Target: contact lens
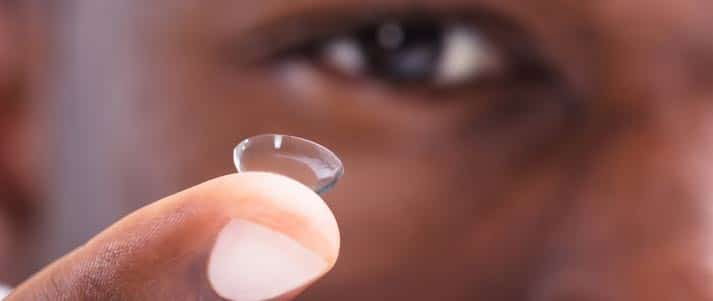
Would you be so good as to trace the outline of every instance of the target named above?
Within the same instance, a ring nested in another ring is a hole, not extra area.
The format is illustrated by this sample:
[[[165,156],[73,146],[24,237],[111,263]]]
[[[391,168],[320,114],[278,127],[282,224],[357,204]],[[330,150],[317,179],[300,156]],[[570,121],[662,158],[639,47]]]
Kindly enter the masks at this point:
[[[323,194],[332,188],[343,174],[343,166],[340,159],[331,151],[325,147],[314,142],[300,137],[277,134],[264,134],[245,139],[236,146],[233,153],[234,163],[238,172],[255,171],[271,172],[287,176],[296,180],[311,188],[319,194]]]

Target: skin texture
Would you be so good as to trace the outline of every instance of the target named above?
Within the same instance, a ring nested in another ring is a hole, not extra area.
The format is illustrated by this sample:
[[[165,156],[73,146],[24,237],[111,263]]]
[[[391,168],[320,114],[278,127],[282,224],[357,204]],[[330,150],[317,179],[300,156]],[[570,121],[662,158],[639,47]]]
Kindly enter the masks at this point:
[[[338,222],[342,240],[339,260],[333,270],[301,296],[308,300],[713,300],[709,283],[713,269],[712,181],[713,165],[713,3],[693,0],[524,1],[520,0],[444,1],[329,1],[159,0],[129,4],[120,10],[104,10],[79,1],[84,24],[97,26],[75,41],[59,34],[56,49],[92,56],[91,63],[56,61],[53,72],[37,70],[25,88],[58,97],[27,97],[28,113],[12,113],[18,120],[0,130],[1,139],[23,141],[20,129],[39,125],[35,135],[53,143],[21,142],[23,153],[36,153],[52,164],[8,164],[35,160],[1,160],[0,171],[12,175],[1,183],[17,192],[6,204],[55,204],[45,217],[62,216],[35,230],[62,240],[43,239],[48,254],[36,254],[30,263],[5,276],[14,282],[93,235],[109,223],[150,201],[231,171],[229,152],[240,139],[268,131],[306,137],[331,148],[345,163],[346,177],[325,197]],[[532,56],[537,68],[517,69],[508,77],[486,86],[475,85],[446,90],[401,86],[370,76],[346,79],[310,61],[281,54],[287,39],[352,24],[348,20],[414,11],[428,15],[461,15],[492,39],[508,41]],[[145,282],[128,279],[104,289],[146,291]],[[87,205],[97,212],[95,221],[81,212],[58,210]],[[98,41],[122,41],[121,47],[91,48]],[[40,84],[49,81],[74,92],[64,94]],[[118,19],[90,17],[100,11],[110,11]],[[7,258],[21,257],[18,252],[8,247]],[[119,22],[117,31],[101,28]]]

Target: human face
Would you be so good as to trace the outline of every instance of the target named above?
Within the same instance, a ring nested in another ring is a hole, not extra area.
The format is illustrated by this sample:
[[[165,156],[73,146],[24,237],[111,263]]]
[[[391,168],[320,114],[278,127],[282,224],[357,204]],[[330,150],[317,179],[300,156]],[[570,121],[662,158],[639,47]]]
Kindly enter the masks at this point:
[[[525,1],[521,0],[389,0],[375,1],[337,0],[257,1],[227,0],[161,0],[136,3],[99,16],[100,8],[87,3],[86,25],[119,22],[121,30],[97,28],[71,42],[90,47],[100,36],[104,49],[76,48],[88,67],[56,82],[73,81],[75,92],[62,97],[103,111],[78,123],[95,127],[78,133],[70,127],[56,130],[64,143],[58,154],[69,154],[69,164],[90,159],[107,163],[110,171],[95,168],[63,183],[69,188],[87,184],[82,179],[96,180],[128,202],[113,209],[130,210],[155,197],[231,171],[230,151],[241,138],[271,132],[302,136],[328,146],[343,158],[346,174],[339,186],[325,197],[340,224],[343,248],[334,271],[303,297],[307,300],[688,300],[712,298],[707,285],[711,270],[710,180],[713,169],[713,94],[713,4],[690,0]],[[94,96],[104,93],[117,97],[100,103]],[[92,75],[113,73],[120,73],[117,81]],[[89,149],[69,138],[79,136],[89,142]]]

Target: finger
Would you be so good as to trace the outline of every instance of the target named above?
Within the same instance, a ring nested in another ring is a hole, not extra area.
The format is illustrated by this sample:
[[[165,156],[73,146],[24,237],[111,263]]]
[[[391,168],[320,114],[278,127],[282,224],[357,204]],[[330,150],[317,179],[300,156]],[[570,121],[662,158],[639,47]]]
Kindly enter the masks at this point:
[[[286,177],[265,173],[244,173],[215,179],[154,203],[135,212],[121,220],[76,250],[55,262],[18,287],[6,300],[195,300],[200,299],[259,300],[284,298],[295,295],[329,270],[335,264],[339,247],[339,235],[336,222],[331,212],[319,196],[306,187]]]

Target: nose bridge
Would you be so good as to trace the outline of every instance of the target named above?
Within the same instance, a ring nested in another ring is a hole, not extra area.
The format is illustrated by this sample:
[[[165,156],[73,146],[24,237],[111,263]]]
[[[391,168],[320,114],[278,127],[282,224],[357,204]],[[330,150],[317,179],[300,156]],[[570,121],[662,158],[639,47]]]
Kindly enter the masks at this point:
[[[654,118],[629,128],[592,152],[591,167],[569,214],[554,239],[543,263],[540,280],[532,295],[532,300],[713,300],[713,292],[707,284],[711,279],[711,247],[713,240],[713,229],[710,222],[712,189],[705,179],[707,170],[713,169],[713,152],[701,151],[710,145],[705,140],[705,121],[675,125],[661,113],[661,118]]]

